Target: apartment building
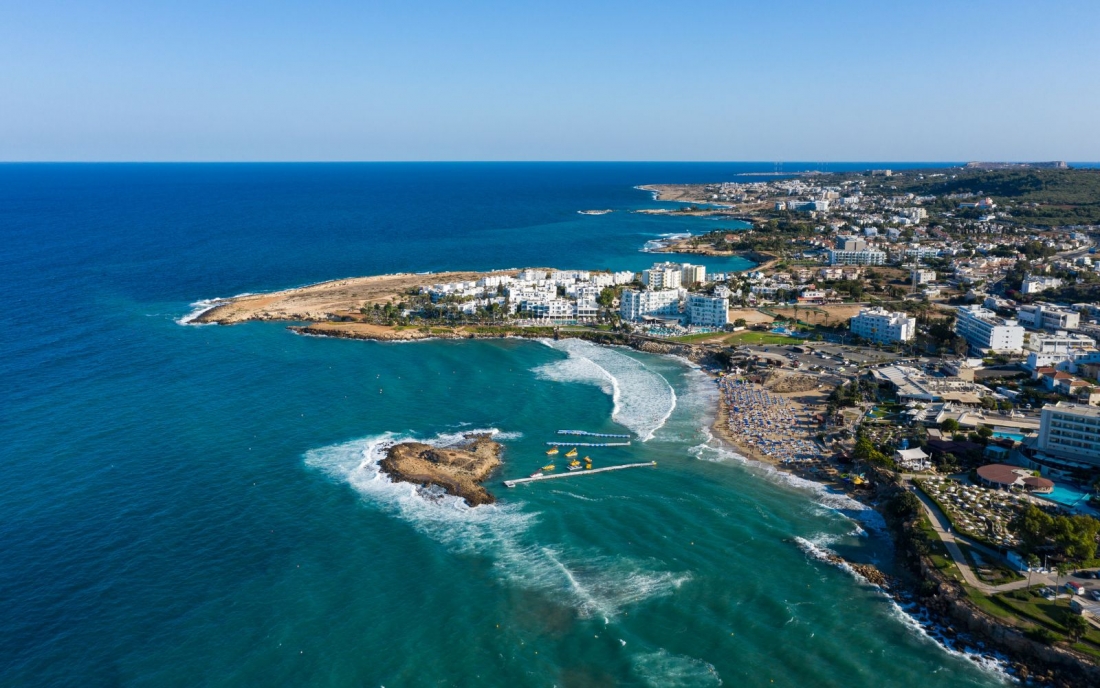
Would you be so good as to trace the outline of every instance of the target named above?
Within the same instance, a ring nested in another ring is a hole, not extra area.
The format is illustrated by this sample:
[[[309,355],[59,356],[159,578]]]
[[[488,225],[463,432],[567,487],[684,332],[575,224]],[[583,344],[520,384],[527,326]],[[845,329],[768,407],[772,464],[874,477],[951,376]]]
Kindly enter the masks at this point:
[[[1019,326],[1016,320],[998,317],[994,312],[976,305],[958,307],[955,332],[966,339],[974,349],[1010,353],[1017,353],[1023,350],[1024,327]]]

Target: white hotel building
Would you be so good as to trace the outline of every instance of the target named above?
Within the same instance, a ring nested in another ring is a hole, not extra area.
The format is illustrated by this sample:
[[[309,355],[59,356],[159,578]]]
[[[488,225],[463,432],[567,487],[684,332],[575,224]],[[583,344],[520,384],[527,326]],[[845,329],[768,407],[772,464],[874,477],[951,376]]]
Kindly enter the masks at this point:
[[[1040,431],[1037,447],[1039,451],[1052,457],[1084,466],[1100,468],[1100,408],[1087,405],[1059,402],[1052,405],[1048,404],[1042,408]]]
[[[1017,353],[1023,350],[1024,336],[1024,328],[1017,324],[1016,320],[1001,318],[991,311],[976,305],[958,307],[955,332],[966,339],[970,345],[976,349],[1003,352]]]
[[[687,301],[687,311],[690,323],[694,325],[712,327],[722,327],[729,323],[729,298],[716,297],[694,294],[689,294]]]
[[[888,311],[882,308],[866,308],[850,320],[850,329],[853,334],[867,340],[882,343],[908,342],[914,337],[916,330],[916,319],[905,314]]]
[[[886,252],[868,249],[858,250],[844,250],[832,249],[828,251],[829,265],[883,265],[886,261]]]
[[[675,317],[680,315],[680,291],[675,289],[640,291],[628,289],[623,291],[620,302],[620,315],[625,320],[635,321],[640,320],[647,316],[656,317]]]

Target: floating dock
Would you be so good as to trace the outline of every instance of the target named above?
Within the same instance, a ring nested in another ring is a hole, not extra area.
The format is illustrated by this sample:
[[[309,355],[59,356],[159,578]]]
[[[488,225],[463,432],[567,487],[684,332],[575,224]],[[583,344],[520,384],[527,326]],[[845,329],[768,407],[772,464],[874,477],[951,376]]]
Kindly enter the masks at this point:
[[[546,443],[547,445],[561,447],[607,447],[630,446],[631,442],[607,443],[590,443],[562,442],[552,441]]]
[[[544,480],[559,479],[576,477],[610,471],[620,470],[639,467],[655,467],[657,464],[655,460],[650,462],[627,464],[593,469],[573,471],[564,473],[550,474],[533,477],[522,478],[504,481],[504,485],[510,488],[519,484]]]
[[[574,435],[594,437],[619,438],[628,439],[632,436],[631,435],[625,434],[617,434],[597,433],[580,430],[558,430],[557,433],[561,435]]]

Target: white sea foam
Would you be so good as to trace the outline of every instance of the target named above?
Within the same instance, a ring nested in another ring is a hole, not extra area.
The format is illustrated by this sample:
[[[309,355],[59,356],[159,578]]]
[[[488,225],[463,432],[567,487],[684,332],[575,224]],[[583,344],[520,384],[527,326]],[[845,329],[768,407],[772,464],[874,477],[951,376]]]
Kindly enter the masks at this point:
[[[681,686],[720,686],[724,684],[714,666],[703,660],[683,655],[673,654],[662,648],[654,652],[638,654],[630,658],[635,673],[648,685],[674,688]]]
[[[597,385],[603,391],[613,397],[612,420],[631,430],[645,443],[666,423],[676,406],[676,395],[669,381],[636,359],[612,347],[602,346],[574,338],[556,341],[542,340],[545,345],[568,354],[568,358],[538,367],[534,371],[538,377],[559,382],[577,382]]]
[[[413,438],[388,433],[306,452],[305,464],[351,486],[372,506],[406,522],[453,553],[482,555],[492,558],[494,572],[507,583],[542,592],[573,605],[580,616],[614,616],[623,608],[649,598],[669,594],[691,578],[689,574],[654,570],[649,563],[621,557],[610,557],[589,553],[569,553],[535,542],[530,532],[539,515],[524,509],[523,502],[469,507],[463,500],[438,491],[393,481],[378,469],[390,445]],[[419,440],[439,447],[460,443],[466,433],[492,432],[502,439],[506,434],[490,429],[457,432]]]
[[[808,557],[834,565],[847,573],[861,583],[876,588],[889,599],[891,616],[898,620],[908,629],[929,642],[933,642],[952,655],[969,659],[983,669],[1003,679],[1014,680],[1007,672],[1008,662],[1003,656],[983,652],[980,648],[968,646],[957,637],[949,637],[937,623],[916,604],[901,605],[878,586],[871,583],[848,564],[840,560],[832,559],[835,554],[828,546],[837,539],[837,536],[822,535],[811,539],[796,536],[792,538],[795,543]]]
[[[660,238],[647,241],[641,250],[643,252],[649,252],[658,251],[664,248],[673,242],[688,238],[692,235],[689,233],[667,233],[659,235]]]
[[[229,298],[216,298],[199,300],[190,304],[192,310],[175,321],[177,324],[199,326],[211,323],[195,323],[194,320],[211,309],[223,304],[232,299],[254,295],[248,291]]]

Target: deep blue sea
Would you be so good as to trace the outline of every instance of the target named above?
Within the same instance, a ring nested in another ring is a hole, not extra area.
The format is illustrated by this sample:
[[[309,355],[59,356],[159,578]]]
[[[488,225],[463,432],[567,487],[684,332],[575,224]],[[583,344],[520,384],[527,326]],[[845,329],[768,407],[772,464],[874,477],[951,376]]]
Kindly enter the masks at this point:
[[[737,225],[712,219],[655,217],[622,211],[658,205],[635,184],[737,180],[738,173],[773,170],[771,164],[498,164],[0,165],[0,338],[0,686],[921,686],[989,686],[1004,681],[997,667],[942,648],[882,592],[819,558],[824,547],[889,566],[890,551],[873,514],[846,500],[741,461],[708,437],[715,395],[705,375],[681,361],[577,342],[487,341],[392,344],[300,337],[271,322],[226,327],[180,325],[195,301],[349,276],[409,271],[522,267],[641,269],[655,258],[638,249],[660,235]],[[441,443],[472,429],[496,429],[505,447],[503,478],[526,475],[544,462],[544,443],[564,428],[632,433],[648,441],[590,452],[597,465],[657,459],[659,467],[508,488],[491,481],[497,504],[473,509],[390,482],[376,472],[382,443],[412,437]],[[711,270],[744,269],[744,260],[706,261]],[[576,211],[605,208],[618,212],[588,217]]]

